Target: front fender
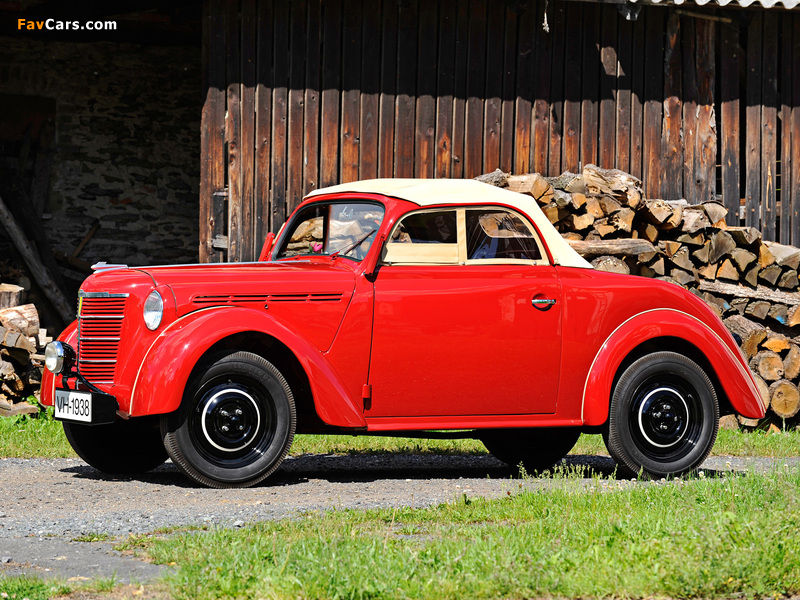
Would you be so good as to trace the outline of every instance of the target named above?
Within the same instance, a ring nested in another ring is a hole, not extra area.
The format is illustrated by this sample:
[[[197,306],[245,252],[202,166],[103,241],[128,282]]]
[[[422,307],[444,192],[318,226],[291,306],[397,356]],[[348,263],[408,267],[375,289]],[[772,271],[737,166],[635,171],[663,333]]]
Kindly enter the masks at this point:
[[[55,383],[58,376],[49,371],[46,367],[43,370],[40,395],[40,401],[42,405],[52,406],[54,402]],[[68,344],[73,348],[77,348],[78,321],[76,320],[69,324],[56,339]]]
[[[130,415],[137,416],[168,413],[177,410],[193,368],[205,353],[216,343],[235,334],[252,331],[266,334],[273,337],[288,347],[296,356],[308,377],[317,413],[322,420],[331,425],[345,427],[366,427],[360,403],[350,398],[335,371],[322,354],[307,341],[267,315],[247,308],[231,307],[216,307],[193,312],[177,320],[165,328],[147,352],[137,375],[132,393]]]
[[[636,347],[650,340],[663,337],[679,338],[693,345],[706,357],[732,406],[740,414],[749,418],[760,418],[764,416],[765,408],[751,372],[740,356],[736,356],[728,345],[707,325],[700,320],[686,313],[672,309],[658,309],[640,313],[630,318],[617,328],[605,341],[595,357],[585,382],[582,409],[584,425],[597,426],[604,424],[607,420],[614,379],[623,361]]]

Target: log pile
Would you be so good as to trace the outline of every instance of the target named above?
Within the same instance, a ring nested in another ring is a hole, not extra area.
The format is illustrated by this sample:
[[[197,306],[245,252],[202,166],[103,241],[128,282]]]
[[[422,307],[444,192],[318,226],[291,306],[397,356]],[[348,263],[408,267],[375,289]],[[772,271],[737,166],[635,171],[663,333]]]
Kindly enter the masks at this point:
[[[40,328],[38,312],[33,304],[22,304],[23,288],[9,284],[0,284],[0,416],[11,416],[39,413],[39,407],[26,401],[31,396],[38,397],[41,383],[43,364],[43,348],[52,339],[47,336],[46,330]]]
[[[532,196],[550,221],[570,244],[597,269],[663,279],[679,284],[704,299],[743,340],[743,349],[752,369],[763,383],[762,394],[770,398],[770,413],[762,423],[740,420],[744,427],[796,426],[800,420],[800,283],[799,279],[800,249],[764,240],[759,229],[726,225],[727,209],[716,201],[691,206],[684,200],[647,199],[644,194],[641,181],[622,171],[587,165],[581,173],[566,172],[557,177],[544,177],[538,174],[510,175],[497,171],[477,179]]]

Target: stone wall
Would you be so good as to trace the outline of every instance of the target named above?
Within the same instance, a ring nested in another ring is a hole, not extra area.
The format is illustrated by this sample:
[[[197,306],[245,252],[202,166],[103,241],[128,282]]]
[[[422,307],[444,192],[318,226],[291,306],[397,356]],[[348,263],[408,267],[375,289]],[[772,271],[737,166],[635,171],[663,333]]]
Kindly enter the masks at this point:
[[[199,129],[202,105],[201,90],[201,55],[199,47],[155,47],[132,44],[51,42],[27,39],[23,35],[0,38],[0,93],[52,98],[56,99],[55,154],[51,174],[50,189],[43,222],[53,248],[70,255],[97,218],[101,226],[79,257],[90,263],[102,261],[142,265],[197,262],[198,249]],[[7,256],[7,241],[0,235],[0,253]]]

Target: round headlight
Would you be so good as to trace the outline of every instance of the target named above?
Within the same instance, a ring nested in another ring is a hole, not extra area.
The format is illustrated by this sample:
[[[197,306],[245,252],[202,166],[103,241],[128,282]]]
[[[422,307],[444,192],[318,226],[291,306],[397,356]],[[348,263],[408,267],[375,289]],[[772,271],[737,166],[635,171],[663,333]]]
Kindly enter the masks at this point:
[[[45,350],[45,366],[51,373],[58,374],[63,370],[65,353],[64,347],[62,343],[58,341],[47,343]]]
[[[163,307],[164,307],[162,298],[156,290],[153,290],[148,296],[144,304],[143,316],[146,325],[148,329],[153,330],[157,329],[161,322],[163,314]]]

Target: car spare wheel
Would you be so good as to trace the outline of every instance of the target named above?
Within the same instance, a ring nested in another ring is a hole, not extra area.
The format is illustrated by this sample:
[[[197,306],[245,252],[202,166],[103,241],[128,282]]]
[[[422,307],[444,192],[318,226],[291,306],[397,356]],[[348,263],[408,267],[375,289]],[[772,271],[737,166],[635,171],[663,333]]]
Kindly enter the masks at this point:
[[[489,452],[499,459],[514,467],[522,465],[529,474],[540,472],[551,467],[569,453],[577,441],[580,435],[580,428],[542,428],[491,430],[481,433],[480,438]]]
[[[608,450],[625,474],[654,478],[682,475],[695,469],[707,458],[716,439],[719,423],[719,406],[713,385],[706,373],[693,361],[685,356],[671,352],[659,352],[644,356],[626,368],[616,385],[612,394],[608,424],[604,437]]]
[[[79,457],[93,467],[106,473],[115,475],[144,473],[164,463],[168,457],[161,439],[158,417],[139,417],[127,420],[119,419],[112,424],[100,425],[86,425],[67,422],[63,422],[66,438]]]
[[[198,370],[188,385],[179,411],[163,416],[161,423],[164,445],[173,461],[188,477],[201,484],[218,488],[251,486],[265,479],[276,470],[287,454],[295,434],[296,416],[293,395],[287,381],[275,366],[260,356],[247,352],[236,352],[216,357],[204,368]]]

